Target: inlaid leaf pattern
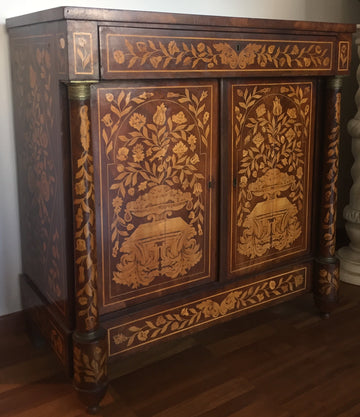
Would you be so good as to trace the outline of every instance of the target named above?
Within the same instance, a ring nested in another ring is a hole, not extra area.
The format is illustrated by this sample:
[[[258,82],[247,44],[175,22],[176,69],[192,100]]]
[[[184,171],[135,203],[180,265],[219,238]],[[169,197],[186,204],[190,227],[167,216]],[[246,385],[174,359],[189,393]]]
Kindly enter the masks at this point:
[[[341,93],[337,93],[335,103],[335,124],[328,138],[329,143],[327,151],[326,168],[327,170],[325,178],[326,178],[324,189],[323,204],[324,215],[321,227],[322,227],[322,237],[324,242],[324,246],[328,249],[331,256],[335,256],[336,228],[336,205],[333,203],[337,201],[338,160],[339,158],[339,146],[340,124],[340,115]]]
[[[165,336],[184,331],[192,327],[233,314],[237,311],[264,303],[270,300],[304,288],[306,283],[304,270],[283,275],[252,285],[228,291],[218,296],[210,297],[172,310],[166,311],[139,321],[134,322],[121,326],[121,331],[113,335],[112,339],[115,345],[122,345],[123,350],[146,343],[150,343]]]
[[[107,368],[106,364],[107,358],[107,352],[97,346],[92,350],[90,349],[89,353],[83,353],[85,352],[76,345],[74,348],[74,381],[79,384],[83,382],[87,383],[96,384],[102,380],[106,378]]]
[[[226,67],[230,69],[246,69],[253,68],[266,69],[270,68],[277,69],[286,69],[329,68],[331,64],[330,59],[330,43],[320,44],[309,42],[299,42],[287,43],[276,41],[267,42],[254,40],[250,41],[238,39],[231,42],[227,39],[221,40],[205,39],[200,42],[190,38],[174,39],[155,37],[138,37],[124,34],[119,42],[119,35],[114,35],[115,39],[112,55],[116,63],[122,67],[130,70],[134,68],[142,68],[157,70],[162,70],[181,67],[191,69],[206,68],[210,70]]]
[[[94,205],[95,195],[93,175],[93,157],[90,151],[90,122],[88,116],[88,105],[82,105],[79,110],[80,124],[80,139],[82,152],[77,161],[77,170],[75,174],[75,181],[74,186],[75,194],[73,204],[74,204],[75,220],[74,240],[75,244],[75,260],[78,283],[78,289],[76,294],[76,298],[78,303],[78,320],[84,324],[84,328],[88,331],[92,330],[96,327],[98,314],[97,303],[97,285],[96,280],[97,272],[95,260],[95,222]]]
[[[150,88],[142,91],[121,89],[104,92],[107,111],[101,115],[101,133],[107,159],[112,162],[111,178],[108,186],[110,191],[112,216],[111,227],[112,257],[119,260],[113,275],[113,280],[117,283],[133,288],[149,285],[156,277],[163,276],[172,279],[184,275],[199,262],[203,255],[198,239],[204,235],[205,183],[205,165],[202,154],[208,147],[211,126],[208,89],[196,89],[196,94],[189,88],[168,88],[159,96]],[[173,228],[172,234],[157,238],[155,245],[155,229],[158,236]],[[186,212],[179,217],[173,214],[185,208]],[[145,218],[149,223],[139,222],[138,218]],[[138,252],[134,251],[134,247],[139,248]]]
[[[234,140],[239,156],[236,181],[239,185],[237,189],[237,225],[241,232],[239,232],[240,240],[238,247],[238,252],[251,258],[263,255],[273,248],[279,251],[287,247],[301,235],[299,217],[304,208],[305,156],[304,150],[307,146],[310,124],[311,89],[309,84],[282,85],[274,86],[242,86],[237,89],[233,116],[234,124]],[[256,214],[261,208],[262,218]],[[255,221],[256,231],[252,225]]]
[[[331,268],[331,272],[324,268],[321,268],[319,274],[319,282],[318,280],[319,291],[320,295],[324,296],[328,296],[333,292],[337,293],[339,285],[339,271],[338,267],[334,267],[336,268]]]

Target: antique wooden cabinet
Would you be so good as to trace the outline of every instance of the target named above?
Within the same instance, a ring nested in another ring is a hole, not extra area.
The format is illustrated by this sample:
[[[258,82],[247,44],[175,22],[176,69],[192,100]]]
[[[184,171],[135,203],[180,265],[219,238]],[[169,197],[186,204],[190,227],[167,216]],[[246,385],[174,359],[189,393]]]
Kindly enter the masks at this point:
[[[91,411],[95,410],[107,386],[107,362],[132,352],[313,290],[320,313],[327,315],[336,304],[338,285],[338,265],[334,256],[341,87],[341,77],[349,73],[352,25],[196,16],[63,7],[6,20],[10,38],[23,264],[21,279],[23,304],[30,318],[50,342],[59,358],[73,376],[74,384]]]

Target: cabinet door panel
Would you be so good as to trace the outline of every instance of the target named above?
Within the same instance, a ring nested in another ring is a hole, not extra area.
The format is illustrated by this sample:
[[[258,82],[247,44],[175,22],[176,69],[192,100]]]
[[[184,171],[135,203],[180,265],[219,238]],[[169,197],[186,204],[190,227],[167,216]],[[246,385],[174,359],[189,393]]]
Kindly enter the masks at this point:
[[[311,201],[312,158],[313,152],[314,86],[313,81],[295,82],[285,81],[253,82],[230,82],[225,83],[227,102],[230,107],[231,121],[228,137],[229,179],[233,183],[228,185],[228,207],[227,211],[229,220],[227,244],[228,250],[228,275],[232,276],[247,273],[269,265],[279,263],[286,259],[306,254],[310,249]]]
[[[110,310],[196,285],[215,279],[216,203],[215,191],[211,186],[217,174],[217,82],[157,82],[155,86],[150,82],[105,84],[94,87],[92,100],[94,131],[95,178],[98,183],[97,208],[99,270],[103,309]]]

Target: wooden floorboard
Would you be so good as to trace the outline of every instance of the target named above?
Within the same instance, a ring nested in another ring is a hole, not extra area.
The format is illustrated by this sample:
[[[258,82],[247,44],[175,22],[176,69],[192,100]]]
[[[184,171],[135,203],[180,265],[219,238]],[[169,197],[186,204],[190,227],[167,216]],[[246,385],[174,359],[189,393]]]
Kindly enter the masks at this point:
[[[230,321],[186,338],[160,346],[142,354],[135,355],[110,366],[112,380],[98,416],[117,417],[360,417],[360,287],[342,284],[340,305],[329,320],[321,320],[318,316],[310,294],[289,302]],[[47,346],[40,349],[32,346],[18,318],[11,321],[0,318],[0,417],[84,417],[86,414],[61,366]]]

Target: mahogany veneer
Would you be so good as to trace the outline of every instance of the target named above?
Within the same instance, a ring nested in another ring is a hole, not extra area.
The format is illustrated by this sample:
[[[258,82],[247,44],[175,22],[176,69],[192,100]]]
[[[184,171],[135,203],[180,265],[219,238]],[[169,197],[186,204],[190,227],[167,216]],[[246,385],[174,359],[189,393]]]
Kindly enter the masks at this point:
[[[168,339],[178,337],[241,314],[271,305],[312,290],[321,313],[327,316],[336,305],[338,289],[338,264],[334,256],[341,89],[341,77],[349,73],[352,25],[231,18],[62,7],[7,20],[11,51],[23,262],[22,287],[23,304],[30,321],[36,323],[74,379],[74,385],[91,411],[95,411],[106,389],[108,361]]]

